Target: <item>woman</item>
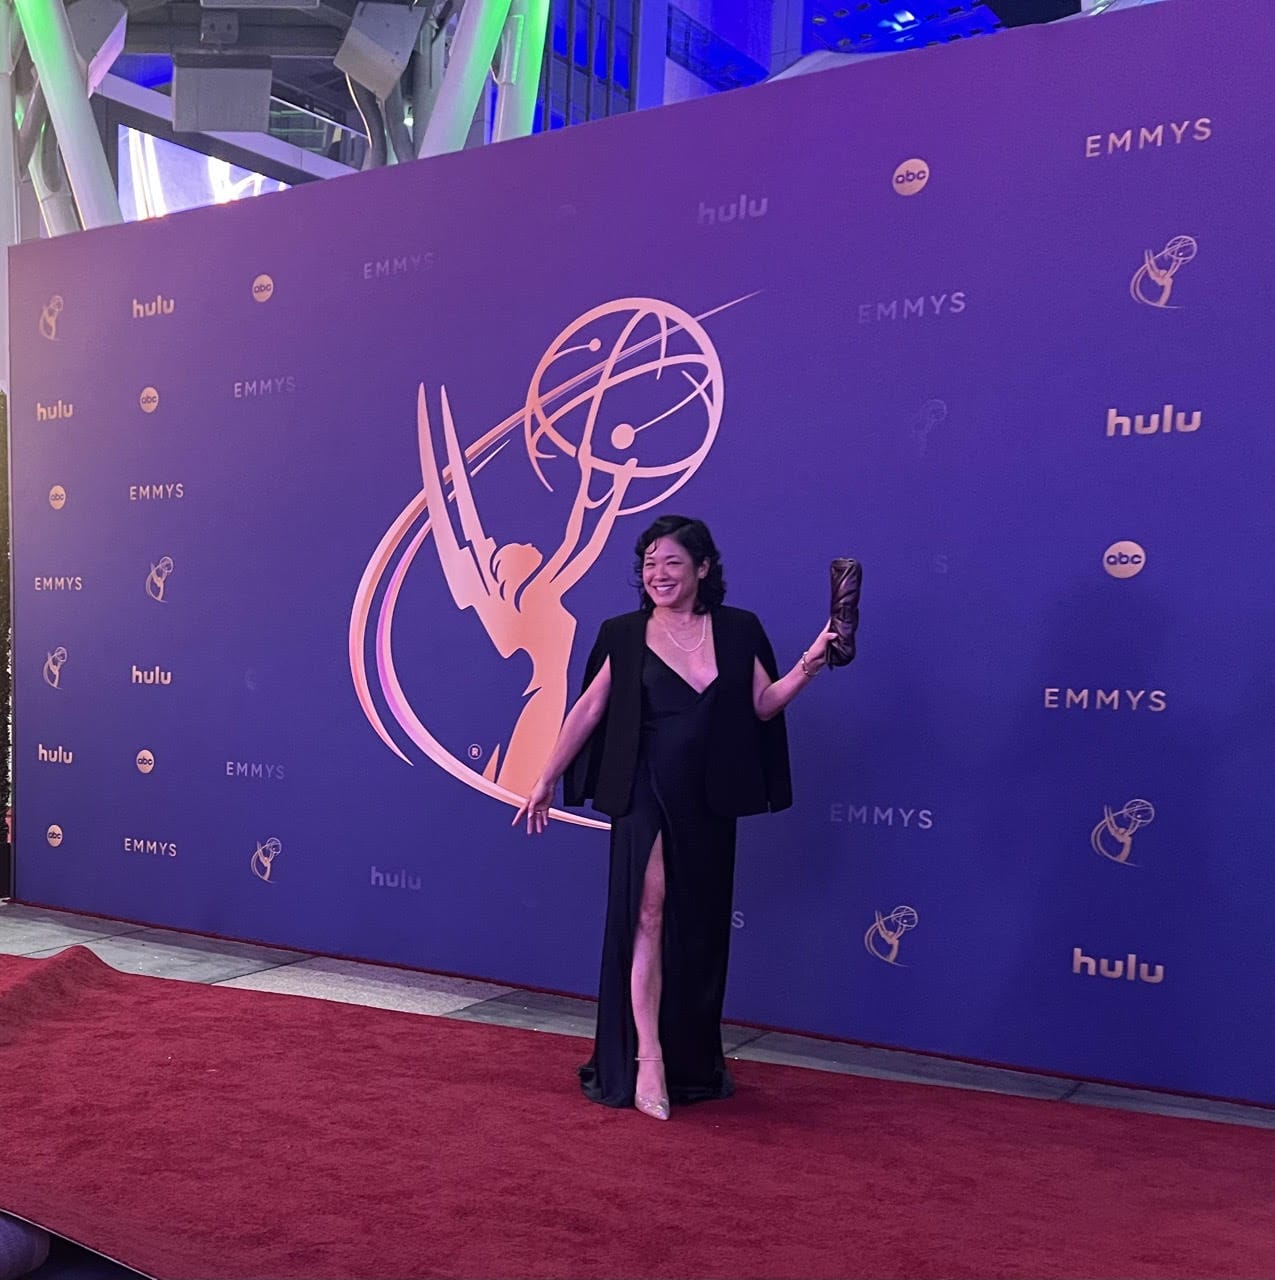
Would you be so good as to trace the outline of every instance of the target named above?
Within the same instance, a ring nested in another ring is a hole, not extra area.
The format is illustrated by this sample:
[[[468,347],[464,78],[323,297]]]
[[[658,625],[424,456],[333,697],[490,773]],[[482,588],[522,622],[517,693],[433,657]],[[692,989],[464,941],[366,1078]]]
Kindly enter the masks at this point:
[[[822,668],[831,631],[824,628],[788,673],[779,677],[771,645],[755,615],[726,606],[721,557],[704,522],[670,514],[658,519],[636,542],[640,610],[604,621],[586,667],[584,692],[566,717],[545,769],[513,821],[526,820],[528,833],[545,831],[554,788],[566,773],[565,803],[575,805],[592,796],[595,808],[612,817],[610,877],[594,1055],[580,1072],[585,1095],[608,1106],[632,1106],[655,1119],[669,1119],[669,1105],[732,1095],[719,1034],[730,940],[736,818],[790,806],[791,790],[783,709]]]

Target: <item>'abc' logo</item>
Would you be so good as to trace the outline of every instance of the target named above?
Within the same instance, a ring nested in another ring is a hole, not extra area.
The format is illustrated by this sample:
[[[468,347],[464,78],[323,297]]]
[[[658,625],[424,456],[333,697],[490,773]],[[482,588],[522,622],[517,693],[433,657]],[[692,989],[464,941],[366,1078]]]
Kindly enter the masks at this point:
[[[930,174],[928,164],[919,158],[914,158],[905,161],[898,166],[894,172],[892,181],[893,189],[898,195],[909,196],[917,194],[927,185]]]
[[[252,284],[252,295],[254,300],[259,303],[267,302],[272,298],[274,290],[274,283],[272,277],[267,274],[261,274],[255,278]]]
[[[67,498],[65,489],[59,485],[54,485],[49,492],[49,503],[54,510],[61,510],[65,505]]]
[[[155,765],[155,761],[153,753],[143,748],[136,756],[136,768],[143,774],[149,774],[153,769]]]
[[[46,838],[49,845],[56,848],[62,843],[63,837],[63,832],[59,825],[53,824],[48,827],[46,834]]]
[[[139,395],[139,404],[142,410],[148,414],[155,412],[159,405],[159,393],[153,386],[146,386]]]
[[[1131,541],[1120,541],[1110,546],[1103,555],[1103,566],[1108,574],[1119,579],[1126,579],[1139,574],[1146,565],[1146,553],[1140,545]]]

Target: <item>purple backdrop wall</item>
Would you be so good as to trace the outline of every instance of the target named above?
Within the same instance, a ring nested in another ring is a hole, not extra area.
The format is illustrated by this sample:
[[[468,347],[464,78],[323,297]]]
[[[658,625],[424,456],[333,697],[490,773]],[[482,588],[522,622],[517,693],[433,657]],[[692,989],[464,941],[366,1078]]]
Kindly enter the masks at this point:
[[[797,806],[743,825],[729,1014],[742,1020],[1033,1067],[1271,1102],[1272,710],[1273,259],[1270,237],[1275,14],[1234,0],[1174,3],[907,56],[166,220],[20,248],[12,263],[17,892],[31,902],[571,991],[593,989],[605,882],[605,833],[561,822],[538,844],[510,832],[507,803],[568,672],[573,693],[598,620],[631,607],[630,547],[656,509],[703,514],[724,549],[731,601],[758,611],[787,663],[821,622],[830,556],[860,556],[867,576],[859,661],[818,681],[791,710]],[[422,383],[435,465],[448,466],[448,421],[463,452],[453,501],[426,508],[417,406]]]

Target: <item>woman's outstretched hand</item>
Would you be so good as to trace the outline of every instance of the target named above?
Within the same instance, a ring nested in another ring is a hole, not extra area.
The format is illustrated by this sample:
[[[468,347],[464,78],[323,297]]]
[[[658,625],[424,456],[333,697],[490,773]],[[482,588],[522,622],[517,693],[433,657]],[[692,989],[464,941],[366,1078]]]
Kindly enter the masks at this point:
[[[823,668],[827,662],[826,650],[830,642],[835,639],[836,633],[831,628],[831,618],[806,651],[806,661],[811,670],[812,674]]]
[[[517,810],[511,825],[516,826],[525,818],[527,834],[541,833],[548,828],[550,820],[549,813],[554,787],[542,778],[535,783],[530,795]]]

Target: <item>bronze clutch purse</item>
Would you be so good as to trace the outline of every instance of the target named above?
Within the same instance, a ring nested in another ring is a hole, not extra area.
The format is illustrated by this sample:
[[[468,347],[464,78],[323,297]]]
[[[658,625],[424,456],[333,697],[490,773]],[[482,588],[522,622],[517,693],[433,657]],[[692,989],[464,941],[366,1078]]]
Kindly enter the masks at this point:
[[[832,561],[830,569],[831,583],[830,627],[835,637],[829,642],[826,652],[827,666],[832,667],[847,666],[855,657],[855,635],[859,622],[859,607],[862,572],[861,564],[852,558],[837,558]]]

